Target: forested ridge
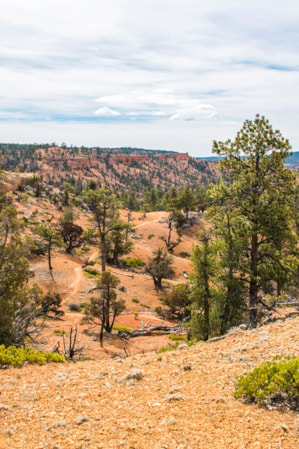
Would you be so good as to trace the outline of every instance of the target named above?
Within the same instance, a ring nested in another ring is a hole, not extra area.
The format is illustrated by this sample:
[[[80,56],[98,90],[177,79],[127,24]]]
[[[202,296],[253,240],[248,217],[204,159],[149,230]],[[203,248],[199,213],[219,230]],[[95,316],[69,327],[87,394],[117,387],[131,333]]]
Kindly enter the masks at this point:
[[[187,153],[183,154],[172,152],[125,148],[115,149],[94,148],[57,146],[45,144],[38,145],[0,144],[0,151],[6,170],[17,170],[23,173],[33,173],[42,176],[43,180],[55,186],[59,186],[64,182],[69,182],[80,192],[90,180],[95,181],[98,185],[107,186],[120,192],[132,193],[140,197],[142,191],[146,188],[159,188],[162,192],[174,185],[180,189],[187,183],[194,189],[200,180],[205,186],[210,182],[216,180],[218,175],[213,164],[190,157]]]

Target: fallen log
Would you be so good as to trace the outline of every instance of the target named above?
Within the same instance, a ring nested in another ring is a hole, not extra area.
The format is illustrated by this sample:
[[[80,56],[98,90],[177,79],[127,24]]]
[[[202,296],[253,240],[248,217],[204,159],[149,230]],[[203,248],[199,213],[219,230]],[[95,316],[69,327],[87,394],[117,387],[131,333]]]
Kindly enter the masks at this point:
[[[146,336],[154,334],[162,335],[172,333],[176,333],[179,331],[181,331],[181,327],[179,325],[169,326],[161,325],[157,325],[159,326],[152,326],[137,330],[133,330],[129,332],[126,332],[126,336],[129,338],[133,338],[139,336]]]
[[[114,271],[110,270],[112,273],[125,276],[130,277],[131,277],[133,280],[134,276],[133,274],[128,274]]]

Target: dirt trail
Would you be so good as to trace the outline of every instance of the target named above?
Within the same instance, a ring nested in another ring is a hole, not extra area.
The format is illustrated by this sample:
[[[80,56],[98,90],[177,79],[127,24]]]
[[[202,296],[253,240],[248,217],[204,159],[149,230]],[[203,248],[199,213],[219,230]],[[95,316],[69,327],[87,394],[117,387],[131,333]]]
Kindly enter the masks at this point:
[[[144,219],[143,217],[143,222],[139,224],[134,224],[134,228],[138,228],[155,223],[159,223],[162,219],[162,218],[166,218],[167,214],[167,212],[161,211],[157,212],[153,212],[149,213],[148,214]],[[152,219],[150,219],[154,217],[156,218]]]
[[[81,285],[83,280],[83,275],[81,266],[79,266],[74,269],[74,276],[75,274],[74,280],[70,286],[70,290],[71,290],[68,296],[68,299],[75,299],[77,296]]]

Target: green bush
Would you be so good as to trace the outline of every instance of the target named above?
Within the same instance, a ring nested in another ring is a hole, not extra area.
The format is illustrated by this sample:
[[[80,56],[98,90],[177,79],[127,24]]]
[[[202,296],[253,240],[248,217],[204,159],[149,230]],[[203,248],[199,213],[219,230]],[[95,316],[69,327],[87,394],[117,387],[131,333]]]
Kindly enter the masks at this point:
[[[170,334],[169,333],[168,337],[170,340],[175,341],[186,341],[187,338],[186,335]]]
[[[115,325],[114,324],[113,329],[119,332],[131,332],[132,330],[131,328],[124,326],[119,325]]]
[[[140,301],[136,298],[132,298],[132,302],[137,303],[137,305]]]
[[[235,398],[242,398],[243,402],[248,403],[257,403],[268,408],[274,408],[299,410],[299,357],[287,357],[282,359],[277,357],[270,361],[265,363],[256,368],[247,375],[239,377],[236,384]]]
[[[56,335],[60,335],[60,336],[68,334],[67,333],[67,332],[61,329],[55,329],[54,332]]]
[[[95,277],[99,275],[101,273],[97,270],[98,269],[92,268],[89,266],[87,266],[84,270],[84,274],[88,277]]]
[[[175,344],[172,344],[168,343],[167,346],[165,346],[157,350],[156,349],[156,354],[161,354],[165,352],[172,351],[176,349],[177,349],[177,348],[179,344],[177,341]]]
[[[125,264],[127,267],[141,269],[145,264],[142,260],[136,257],[126,257],[125,260]]]
[[[153,238],[154,236],[154,234],[149,234],[148,237],[149,240]]]
[[[87,301],[82,302],[80,304],[80,308],[87,309],[91,307],[91,303]]]
[[[156,351],[156,354],[160,354],[166,352],[176,350],[181,343],[182,345],[182,342],[178,341],[177,340],[174,344],[168,343],[167,346],[163,347]],[[194,339],[193,339],[189,341],[186,341],[186,344],[190,347],[196,344],[197,344],[198,341]]]
[[[30,346],[18,348],[13,346],[7,347],[0,345],[0,367],[10,365],[14,367],[18,367],[22,366],[25,362],[32,363],[36,363],[42,365],[49,362],[60,363],[64,363],[66,360],[64,356],[56,353],[40,351],[41,350],[36,350]]]

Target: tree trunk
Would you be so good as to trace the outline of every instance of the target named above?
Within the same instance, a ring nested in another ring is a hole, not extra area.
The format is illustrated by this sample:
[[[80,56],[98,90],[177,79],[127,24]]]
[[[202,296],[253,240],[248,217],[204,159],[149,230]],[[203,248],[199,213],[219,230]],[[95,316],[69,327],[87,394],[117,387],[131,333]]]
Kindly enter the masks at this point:
[[[105,234],[102,234],[101,239],[101,258],[102,268],[102,272],[106,271],[106,247]]]
[[[105,318],[105,305],[103,300],[102,309],[102,318],[101,322],[100,337],[100,346],[103,347],[103,338],[104,334]]]
[[[67,252],[68,254],[72,254],[73,246],[73,239],[71,235],[69,242],[68,249],[67,247]]]
[[[159,278],[154,278],[154,283],[156,288],[161,289],[162,289],[162,278],[161,278],[157,277]]]
[[[49,242],[48,247],[48,265],[50,272],[52,272],[52,268],[53,270],[51,263],[51,242]]]
[[[250,265],[250,277],[249,300],[249,328],[257,328],[257,315],[258,293],[258,284],[257,280],[258,272],[258,238],[257,234],[253,234],[251,238],[251,251],[250,258],[251,256]]]
[[[230,313],[230,306],[227,299],[224,309],[224,311],[221,317],[222,318],[220,331],[221,333],[221,335],[224,335],[226,333],[227,329],[227,325]]]
[[[102,321],[101,325],[100,334],[100,346],[103,347],[103,342],[104,328],[104,324]]]
[[[210,311],[209,298],[210,300],[209,296],[205,296],[203,300],[204,310],[204,320],[203,339],[205,341],[207,341],[209,337],[209,329],[210,325],[209,314]]]

